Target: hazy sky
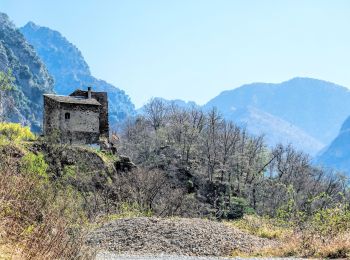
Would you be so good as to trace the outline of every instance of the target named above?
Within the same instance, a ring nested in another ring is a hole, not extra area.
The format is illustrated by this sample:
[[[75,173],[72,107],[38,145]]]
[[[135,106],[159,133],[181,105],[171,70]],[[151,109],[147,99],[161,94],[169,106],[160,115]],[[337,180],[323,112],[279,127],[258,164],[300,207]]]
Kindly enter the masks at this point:
[[[125,90],[138,108],[151,97],[157,96],[172,99],[194,100],[201,105],[224,90],[235,88],[244,83],[257,82],[280,82],[296,76],[306,76],[327,80],[350,87],[350,0],[344,0],[213,0],[39,0],[0,0],[0,11],[7,13],[17,26],[22,26],[29,21],[58,30],[81,50],[94,76],[105,80]]]

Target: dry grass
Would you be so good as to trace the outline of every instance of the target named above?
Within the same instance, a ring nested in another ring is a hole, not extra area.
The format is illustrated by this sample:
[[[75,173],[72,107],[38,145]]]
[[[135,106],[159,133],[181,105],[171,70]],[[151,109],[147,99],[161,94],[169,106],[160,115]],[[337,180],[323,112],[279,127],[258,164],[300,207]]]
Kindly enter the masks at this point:
[[[306,231],[305,233],[299,234],[294,234],[287,240],[282,241],[281,247],[267,249],[260,252],[255,252],[255,256],[263,256],[286,257],[295,256],[311,258],[331,258],[335,259],[344,258],[350,258],[350,234],[341,234],[331,239],[329,238],[316,237]]]
[[[77,206],[77,197],[68,190],[58,190],[46,179],[41,176],[22,171],[21,159],[3,154],[1,154],[0,175],[0,252],[1,259],[87,259],[88,255],[82,255],[83,238],[80,226],[82,223],[83,218]]]
[[[8,245],[0,245],[0,260],[17,260],[24,259],[21,257],[21,253],[17,250],[15,246],[13,246],[6,244]]]
[[[101,216],[100,215],[96,221],[96,223],[102,223],[102,224],[119,219],[129,218],[146,217],[151,217],[153,212],[149,211],[143,211],[139,205],[135,203],[121,203],[118,208],[118,212],[114,214],[105,214]]]
[[[293,232],[291,228],[284,227],[280,225],[277,225],[276,221],[272,219],[259,217],[254,215],[245,215],[243,218],[238,220],[225,222],[226,225],[234,227],[259,237],[271,239],[277,239],[281,240],[282,239],[290,236]]]
[[[268,248],[251,253],[253,254],[248,255],[238,251],[232,252],[231,256],[235,256],[246,257],[250,256],[269,257],[289,257],[294,256],[312,258],[350,258],[350,232],[347,230],[334,235],[321,234],[309,226],[302,230],[294,230],[288,227],[284,226],[280,223],[273,220],[254,216],[245,216],[243,219],[226,223],[227,225],[236,227],[244,231],[257,236],[271,239],[275,239],[281,242],[280,246],[272,248]]]

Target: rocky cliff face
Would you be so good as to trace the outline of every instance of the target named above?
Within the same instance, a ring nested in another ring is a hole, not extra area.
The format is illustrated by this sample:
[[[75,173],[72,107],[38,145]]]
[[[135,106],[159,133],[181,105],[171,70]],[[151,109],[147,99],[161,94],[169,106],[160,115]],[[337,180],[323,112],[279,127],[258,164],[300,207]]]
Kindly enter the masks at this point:
[[[88,65],[85,61],[80,51],[71,43],[58,32],[45,27],[38,26],[30,22],[20,29],[23,34],[30,43],[35,49],[48,68],[55,81],[54,89],[56,93],[66,95],[71,93],[78,88],[85,89],[91,85],[95,91],[107,91],[109,96],[109,115],[110,123],[112,127],[129,116],[133,116],[135,112],[134,106],[125,92],[102,80],[97,79],[92,76]]]
[[[26,125],[30,125],[33,131],[39,132],[42,124],[43,102],[42,95],[45,93],[53,93],[53,79],[49,74],[45,66],[37,55],[33,47],[29,44],[21,33],[10,20],[6,14],[0,12],[0,71],[6,71],[11,70],[15,80],[15,89],[2,94],[2,118],[15,122],[19,122]]]

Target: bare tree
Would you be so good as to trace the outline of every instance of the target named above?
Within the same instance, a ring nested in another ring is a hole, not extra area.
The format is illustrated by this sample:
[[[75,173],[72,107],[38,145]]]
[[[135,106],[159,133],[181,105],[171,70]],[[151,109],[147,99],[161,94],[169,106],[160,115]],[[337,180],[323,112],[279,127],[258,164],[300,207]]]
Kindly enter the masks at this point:
[[[204,151],[207,162],[207,175],[209,180],[212,181],[216,166],[218,166],[218,160],[220,147],[219,144],[219,137],[220,129],[222,126],[223,121],[221,116],[218,112],[216,108],[214,108],[207,114],[206,123],[204,130]]]
[[[150,122],[156,132],[161,126],[163,126],[165,123],[167,112],[167,107],[164,101],[158,98],[152,98],[144,107],[146,117]]]
[[[263,136],[251,136],[245,128],[238,127],[234,124],[223,119],[215,108],[206,113],[197,108],[182,108],[173,103],[167,104],[160,100],[155,99],[145,106],[146,115],[128,124],[122,137],[122,144],[124,151],[131,154],[134,161],[149,169],[164,169],[163,173],[174,180],[174,187],[187,187],[188,192],[195,193],[201,198],[198,202],[198,210],[203,205],[211,205],[212,209],[201,209],[205,212],[216,212],[217,216],[221,216],[224,211],[230,208],[235,198],[244,198],[250,207],[260,214],[276,215],[280,208],[292,201],[295,212],[300,210],[311,214],[314,210],[331,205],[341,200],[339,193],[348,193],[343,180],[330,171],[314,167],[309,156],[288,146],[279,145],[272,149],[266,146]]]

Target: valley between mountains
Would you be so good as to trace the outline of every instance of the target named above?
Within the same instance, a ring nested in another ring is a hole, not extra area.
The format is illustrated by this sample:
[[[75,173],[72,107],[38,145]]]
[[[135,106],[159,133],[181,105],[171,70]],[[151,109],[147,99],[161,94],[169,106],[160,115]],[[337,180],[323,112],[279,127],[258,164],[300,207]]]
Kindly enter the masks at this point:
[[[168,100],[161,97],[152,98],[137,110],[125,90],[127,86],[115,86],[93,75],[81,51],[58,31],[32,22],[18,28],[4,12],[0,15],[0,259],[172,259],[176,260],[242,258],[350,258],[350,191],[349,187],[350,165],[350,92],[348,88],[320,79],[297,77],[278,83],[252,83],[226,90],[202,105],[181,100]],[[84,112],[86,126],[95,118],[96,131],[100,134],[102,101],[92,97],[94,91],[108,94],[108,109],[104,106],[105,125],[109,125],[111,131],[94,143],[63,142],[62,133],[54,131],[48,135],[43,129],[45,120],[43,96],[54,96],[58,100],[74,101],[82,105],[63,112],[58,121],[65,126],[74,120],[70,113],[78,107]],[[76,97],[66,96],[77,89],[81,89]]]

